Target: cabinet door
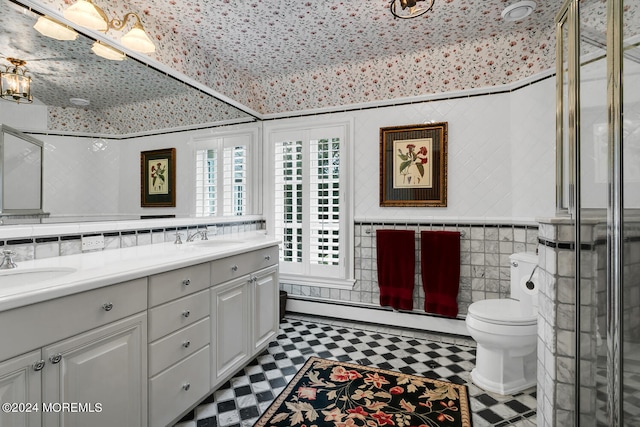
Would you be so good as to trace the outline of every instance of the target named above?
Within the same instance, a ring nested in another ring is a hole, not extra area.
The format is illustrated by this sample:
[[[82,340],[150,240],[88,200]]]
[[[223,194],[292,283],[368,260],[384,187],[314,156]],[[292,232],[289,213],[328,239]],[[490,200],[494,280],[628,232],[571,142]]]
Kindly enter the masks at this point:
[[[253,336],[252,342],[254,346],[254,353],[265,347],[278,332],[279,326],[279,301],[278,270],[277,266],[262,270],[253,275],[253,310],[254,315]]]
[[[41,370],[44,364],[41,360],[41,351],[37,350],[0,363],[0,403],[5,404],[25,404],[30,406],[11,408],[17,410],[7,412],[3,409],[0,413],[0,427],[37,427],[41,425]],[[30,405],[37,405],[36,408]]]
[[[48,427],[56,426],[79,427],[147,426],[147,392],[146,313],[142,313],[43,348],[43,358],[48,362],[42,374],[43,387],[42,396],[44,404],[71,404],[77,406],[52,412],[43,412],[43,426]]]
[[[239,367],[249,358],[250,321],[249,304],[249,289],[250,277],[246,276],[212,288],[212,340],[214,356],[213,360],[214,372],[212,376],[212,383],[216,383],[235,371]]]

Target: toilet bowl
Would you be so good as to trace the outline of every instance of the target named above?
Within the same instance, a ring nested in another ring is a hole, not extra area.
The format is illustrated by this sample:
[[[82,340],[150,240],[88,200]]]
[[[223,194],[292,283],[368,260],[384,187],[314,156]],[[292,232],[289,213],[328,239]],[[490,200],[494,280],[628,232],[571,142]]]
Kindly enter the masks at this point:
[[[476,357],[476,366],[471,373],[471,379],[480,388],[503,395],[516,393],[536,384],[537,346],[537,255],[530,253],[516,253],[511,256],[511,299],[494,299],[478,301],[470,305],[466,319],[466,326],[472,338],[477,342]]]

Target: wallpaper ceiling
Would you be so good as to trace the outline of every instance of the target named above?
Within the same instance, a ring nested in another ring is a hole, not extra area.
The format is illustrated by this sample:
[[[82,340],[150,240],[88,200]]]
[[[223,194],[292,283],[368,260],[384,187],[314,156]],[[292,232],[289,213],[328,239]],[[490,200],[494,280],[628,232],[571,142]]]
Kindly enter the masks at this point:
[[[283,0],[94,0],[110,16],[123,16],[128,10],[140,13],[145,28],[155,41],[158,50],[150,57],[184,74],[260,114],[278,114],[358,104],[507,84],[553,68],[555,60],[555,37],[553,21],[561,3],[556,0],[538,0],[534,14],[520,22],[505,22],[501,17],[501,10],[518,0],[439,0],[431,13],[412,20],[394,19],[388,10],[388,0],[329,0],[315,1]],[[33,0],[61,12],[74,0]],[[111,31],[107,35],[118,39],[122,33]],[[593,7],[604,10],[604,3],[596,1]]]

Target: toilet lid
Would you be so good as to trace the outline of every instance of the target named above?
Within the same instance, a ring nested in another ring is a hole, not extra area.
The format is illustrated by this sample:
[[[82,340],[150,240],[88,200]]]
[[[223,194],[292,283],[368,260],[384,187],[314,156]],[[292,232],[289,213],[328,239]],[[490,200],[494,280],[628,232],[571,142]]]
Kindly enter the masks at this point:
[[[489,299],[475,302],[470,305],[468,309],[468,313],[477,319],[496,324],[515,325],[529,325],[537,323],[537,316],[530,313],[524,314],[518,301],[511,299]]]

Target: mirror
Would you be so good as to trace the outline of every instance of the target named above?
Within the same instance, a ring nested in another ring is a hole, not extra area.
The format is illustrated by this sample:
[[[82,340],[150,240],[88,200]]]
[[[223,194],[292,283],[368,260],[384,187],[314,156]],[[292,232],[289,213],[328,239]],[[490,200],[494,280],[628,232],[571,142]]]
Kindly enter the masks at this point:
[[[42,142],[7,126],[0,125],[0,216],[13,215],[42,214],[42,164],[43,146]]]
[[[33,27],[41,14],[8,0],[0,0],[0,64],[9,65],[4,58],[10,57],[24,60],[32,80],[32,94],[35,99],[48,107],[48,132],[57,133],[81,132],[85,134],[118,135],[153,133],[164,129],[179,128],[183,129],[255,121],[254,117],[238,108],[220,100],[209,94],[134,58],[129,57],[121,61],[108,60],[94,54],[91,50],[94,40],[78,31],[79,37],[75,40],[60,41],[40,34]]]

